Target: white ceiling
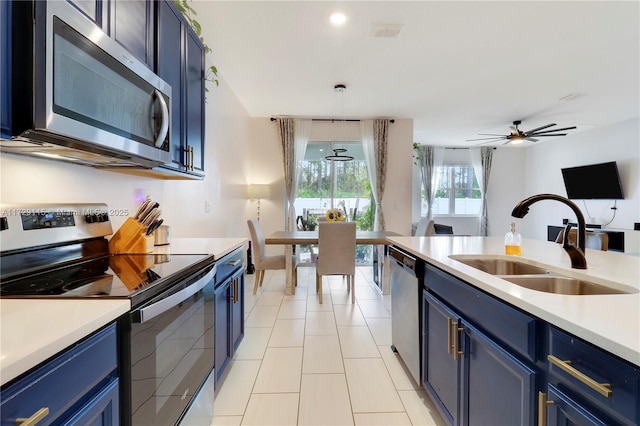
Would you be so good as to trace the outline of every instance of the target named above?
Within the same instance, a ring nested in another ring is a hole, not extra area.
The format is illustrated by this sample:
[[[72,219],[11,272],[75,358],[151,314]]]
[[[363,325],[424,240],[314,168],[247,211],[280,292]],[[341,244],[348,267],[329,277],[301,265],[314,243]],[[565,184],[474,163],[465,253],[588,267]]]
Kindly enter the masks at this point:
[[[252,117],[286,116],[324,118],[363,118],[382,117],[414,120],[414,140],[420,143],[447,146],[471,146],[479,142],[464,142],[480,133],[507,134],[513,120],[522,120],[521,131],[554,122],[560,127],[579,126],[573,133],[640,116],[640,1],[358,1],[348,2],[310,1],[193,1],[206,43],[214,50],[209,58]],[[372,24],[402,24],[398,38],[374,38],[370,32]],[[341,27],[331,26],[329,16],[335,11],[346,13],[348,21]],[[341,96],[332,89],[336,83],[344,83],[348,89]],[[545,144],[557,138],[544,138]],[[560,100],[569,95],[575,100]],[[208,96],[216,96],[214,87]]]

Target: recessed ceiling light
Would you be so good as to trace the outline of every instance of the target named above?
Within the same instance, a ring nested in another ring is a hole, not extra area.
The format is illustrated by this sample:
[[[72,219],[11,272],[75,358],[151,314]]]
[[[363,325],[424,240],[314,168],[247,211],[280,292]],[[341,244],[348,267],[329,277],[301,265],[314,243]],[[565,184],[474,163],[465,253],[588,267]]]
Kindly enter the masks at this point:
[[[330,20],[332,24],[337,26],[339,25],[343,25],[346,21],[346,17],[347,16],[342,13],[338,12],[331,14]]]

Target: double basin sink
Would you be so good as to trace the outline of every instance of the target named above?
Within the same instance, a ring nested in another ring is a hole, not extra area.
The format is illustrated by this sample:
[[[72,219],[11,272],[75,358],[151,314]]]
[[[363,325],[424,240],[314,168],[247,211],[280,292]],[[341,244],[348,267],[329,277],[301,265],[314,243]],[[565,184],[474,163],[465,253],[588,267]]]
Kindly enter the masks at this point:
[[[467,255],[451,255],[450,258],[489,274],[493,275],[522,287],[543,292],[570,295],[589,295],[622,294],[635,293],[633,290],[626,291],[578,278],[553,273],[545,268],[529,264],[519,260],[494,257],[471,257]]]

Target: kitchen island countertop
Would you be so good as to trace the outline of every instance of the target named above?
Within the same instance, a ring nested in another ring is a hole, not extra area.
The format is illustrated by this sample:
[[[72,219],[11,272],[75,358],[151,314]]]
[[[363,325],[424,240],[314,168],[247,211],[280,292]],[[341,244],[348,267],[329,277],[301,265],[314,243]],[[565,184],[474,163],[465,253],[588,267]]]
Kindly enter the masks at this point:
[[[522,255],[518,258],[527,263],[545,267],[553,273],[589,280],[631,292],[626,294],[586,295],[562,295],[527,289],[454,260],[449,255],[504,256],[503,237],[388,237],[390,243],[415,255],[433,265],[500,299],[585,340],[640,367],[640,257],[587,249],[586,254],[588,270],[570,269],[570,258],[558,243],[525,239],[522,243]]]
[[[3,385],[109,323],[130,310],[130,300],[104,299],[76,299],[72,300],[54,299],[0,299],[0,385]],[[169,245],[155,247],[153,254],[206,254],[218,259],[237,248],[244,246],[246,238],[174,238]]]

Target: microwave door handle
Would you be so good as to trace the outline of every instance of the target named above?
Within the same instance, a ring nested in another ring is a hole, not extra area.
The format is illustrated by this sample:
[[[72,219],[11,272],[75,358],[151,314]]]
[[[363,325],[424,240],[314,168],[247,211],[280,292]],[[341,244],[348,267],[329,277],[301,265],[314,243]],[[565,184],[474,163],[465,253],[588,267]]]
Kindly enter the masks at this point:
[[[139,314],[140,322],[141,324],[165,312],[174,307],[202,289],[204,287],[212,280],[216,273],[217,265],[213,265],[215,266],[203,277],[187,287],[155,303],[140,309]]]
[[[167,134],[169,126],[169,113],[166,101],[160,92],[156,89],[154,89],[154,93],[160,104],[162,117],[161,127],[159,131],[158,135],[154,143],[155,147],[161,147]]]

